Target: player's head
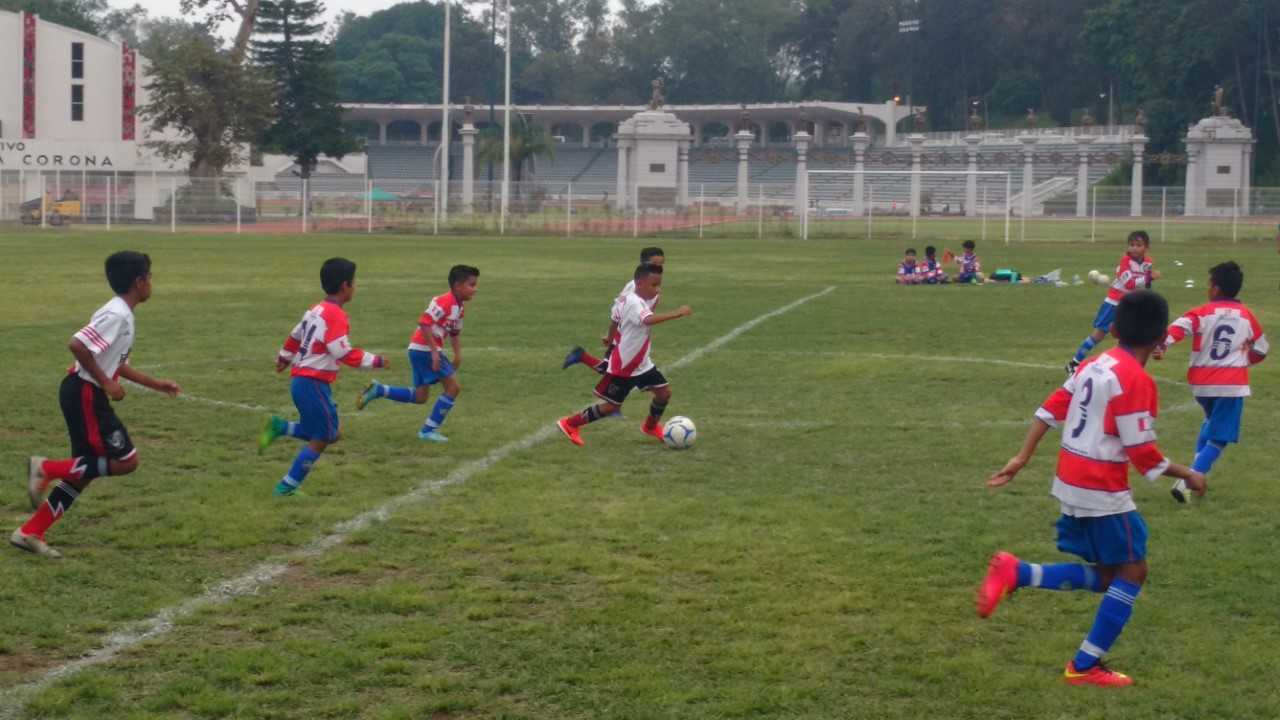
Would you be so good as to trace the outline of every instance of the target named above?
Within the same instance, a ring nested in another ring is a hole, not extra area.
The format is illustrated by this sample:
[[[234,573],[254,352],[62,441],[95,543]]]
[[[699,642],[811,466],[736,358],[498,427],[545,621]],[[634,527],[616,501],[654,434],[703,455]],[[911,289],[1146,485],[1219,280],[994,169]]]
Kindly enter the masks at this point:
[[[640,259],[640,264],[651,264],[661,266],[665,264],[665,256],[664,252],[660,247],[650,246],[641,250]]]
[[[1129,233],[1127,240],[1127,253],[1136,260],[1141,260],[1146,254],[1150,247],[1151,241],[1149,235],[1145,231],[1140,230]]]
[[[976,243],[972,240],[965,240],[962,245],[963,249],[968,252],[974,252],[976,248]]]
[[[475,295],[480,272],[477,267],[466,265],[455,265],[449,271],[448,282],[451,290],[458,299],[464,302],[468,301]]]
[[[663,266],[650,263],[638,265],[633,275],[636,288],[635,293],[646,300],[657,295],[661,285],[663,270]]]
[[[1148,290],[1137,290],[1126,295],[1119,301],[1114,327],[1114,331],[1121,344],[1134,348],[1143,348],[1154,347],[1164,338],[1169,320],[1169,311],[1167,301],[1159,294]]]
[[[1209,270],[1209,295],[1211,299],[1233,299],[1237,297],[1243,286],[1244,276],[1243,271],[1235,261],[1228,261],[1214,266]]]
[[[936,253],[936,246],[926,246],[925,251],[925,257],[930,260],[935,259]]]
[[[132,291],[138,302],[144,302],[151,296],[151,261],[147,254],[135,251],[119,251],[109,256],[104,263],[106,276],[110,287],[118,295],[125,295]]]
[[[322,288],[327,295],[335,297],[340,302],[347,302],[353,297],[356,268],[356,263],[344,258],[336,257],[327,260],[323,263],[320,274]]]
[[[913,248],[907,248],[905,252],[905,260],[909,262],[914,262],[917,256],[917,251]]]

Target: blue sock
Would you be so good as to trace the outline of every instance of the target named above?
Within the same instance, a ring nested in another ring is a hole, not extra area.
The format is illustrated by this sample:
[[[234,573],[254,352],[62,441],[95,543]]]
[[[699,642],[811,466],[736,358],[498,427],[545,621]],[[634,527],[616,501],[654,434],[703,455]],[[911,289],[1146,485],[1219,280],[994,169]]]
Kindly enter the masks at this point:
[[[1034,587],[1053,590],[1071,591],[1085,589],[1095,592],[1102,592],[1102,581],[1092,567],[1086,565],[1069,563],[1038,565],[1019,561],[1017,587]]]
[[[1098,342],[1090,334],[1083,342],[1079,348],[1074,358],[1075,362],[1083,362],[1089,354],[1096,346]]]
[[[1195,457],[1192,468],[1198,472],[1206,474],[1210,472],[1213,466],[1218,460],[1225,449],[1225,445],[1214,441],[1208,441],[1199,451]]]
[[[1084,670],[1096,665],[1120,635],[1132,612],[1132,607],[1142,588],[1117,577],[1107,591],[1101,603],[1093,626],[1074,659],[1074,664],[1077,671]]]
[[[301,449],[295,459],[289,471],[280,481],[277,486],[277,491],[288,491],[298,488],[302,483],[310,471],[315,461],[319,459],[320,453],[316,452],[308,445]]]
[[[442,425],[450,411],[454,407],[455,399],[447,394],[442,394],[438,399],[429,417],[424,426],[429,429],[437,429]]]
[[[306,441],[310,439],[302,429],[300,424],[296,422],[287,422],[285,431],[283,434],[290,437]]]
[[[1197,439],[1196,450],[1196,454],[1200,453],[1209,442],[1209,423],[1206,419],[1202,424],[1200,432]]]
[[[376,387],[378,397],[385,398],[400,403],[413,403],[415,398],[415,392],[414,388],[395,387],[379,384]]]

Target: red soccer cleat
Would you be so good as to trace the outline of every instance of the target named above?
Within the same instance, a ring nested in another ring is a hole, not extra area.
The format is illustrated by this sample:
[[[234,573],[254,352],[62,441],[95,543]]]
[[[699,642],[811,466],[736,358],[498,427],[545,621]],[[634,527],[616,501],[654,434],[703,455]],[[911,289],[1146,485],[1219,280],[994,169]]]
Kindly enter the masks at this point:
[[[641,431],[645,434],[656,438],[661,441],[663,440],[663,430],[661,426],[656,424],[652,425],[646,422],[647,423],[642,424]]]
[[[1128,676],[1110,669],[1100,662],[1084,671],[1076,671],[1073,660],[1067,664],[1063,675],[1064,681],[1071,685],[1081,686],[1090,685],[1101,687],[1126,687],[1133,685],[1133,680]]]
[[[584,447],[585,443],[581,437],[579,429],[569,425],[568,422],[572,416],[559,419],[557,422],[557,426],[573,444]]]
[[[976,607],[980,618],[987,618],[992,615],[1002,600],[1012,594],[1017,589],[1017,573],[1018,559],[1012,554],[999,550],[991,558],[986,575],[978,590]]]

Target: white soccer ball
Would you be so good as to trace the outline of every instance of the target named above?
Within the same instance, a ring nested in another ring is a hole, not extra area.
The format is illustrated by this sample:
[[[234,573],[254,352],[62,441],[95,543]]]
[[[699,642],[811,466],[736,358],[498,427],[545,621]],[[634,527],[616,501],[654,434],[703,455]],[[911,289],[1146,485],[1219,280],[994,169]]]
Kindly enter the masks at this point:
[[[1110,278],[1105,274],[1096,270],[1092,270],[1087,274],[1090,281],[1098,285],[1106,285],[1110,283]]]
[[[691,447],[695,442],[697,435],[696,425],[689,418],[681,416],[671,417],[665,424],[663,431],[663,441],[667,447],[675,449],[685,449]]]

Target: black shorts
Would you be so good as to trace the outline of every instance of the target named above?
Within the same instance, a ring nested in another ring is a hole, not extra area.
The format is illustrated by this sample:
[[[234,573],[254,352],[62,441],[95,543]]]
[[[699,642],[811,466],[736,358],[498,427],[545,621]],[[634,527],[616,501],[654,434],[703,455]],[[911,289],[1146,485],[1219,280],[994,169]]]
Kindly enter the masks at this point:
[[[669,382],[656,366],[641,375],[630,377],[620,377],[606,374],[595,388],[595,394],[601,399],[614,404],[621,405],[633,389],[638,389],[645,391],[667,386]]]
[[[124,425],[114,412],[104,391],[92,383],[86,381],[75,374],[69,374],[62,382],[59,393],[60,405],[67,425],[71,443],[71,452],[74,457],[105,457],[115,460],[125,460],[137,453]]]

